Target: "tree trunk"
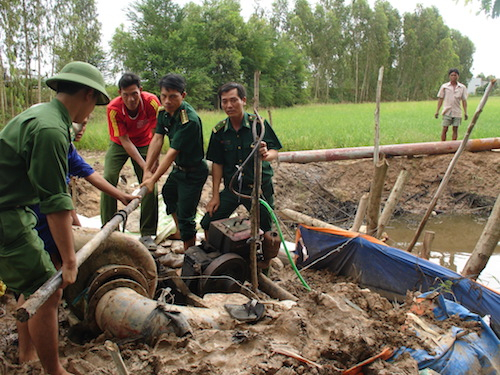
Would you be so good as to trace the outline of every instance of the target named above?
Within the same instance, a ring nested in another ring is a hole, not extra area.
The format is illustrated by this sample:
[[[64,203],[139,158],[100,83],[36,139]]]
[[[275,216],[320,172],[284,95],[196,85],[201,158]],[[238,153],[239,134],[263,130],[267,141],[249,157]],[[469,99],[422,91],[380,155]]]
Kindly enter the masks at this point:
[[[41,62],[42,58],[41,53],[41,46],[42,42],[41,39],[40,22],[38,22],[37,29],[37,33],[38,45],[37,49],[38,61],[38,90],[38,103],[42,102],[42,88],[41,69]]]
[[[4,76],[4,72],[2,55],[2,51],[0,49],[0,109],[2,113],[1,122],[2,120],[2,125],[5,125],[6,121],[6,94]]]
[[[490,257],[494,251],[500,239],[500,193],[499,195],[486,225],[475,247],[471,256],[468,260],[461,274],[466,277],[469,277],[476,280],[477,278],[485,267]]]

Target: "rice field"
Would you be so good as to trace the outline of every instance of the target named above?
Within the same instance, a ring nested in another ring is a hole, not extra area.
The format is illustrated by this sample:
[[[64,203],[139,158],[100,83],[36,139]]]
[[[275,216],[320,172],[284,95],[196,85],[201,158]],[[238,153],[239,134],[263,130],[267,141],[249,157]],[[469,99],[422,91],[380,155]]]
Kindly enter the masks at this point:
[[[259,114],[269,120],[271,114],[272,124],[283,145],[282,151],[287,151],[365,146],[373,145],[375,121],[374,119],[375,103],[365,103],[361,104],[313,104],[289,108],[269,109],[260,109]],[[393,102],[381,103],[380,112],[380,145],[390,144],[426,142],[440,141],[441,119],[434,119],[437,101],[421,101],[419,102]],[[106,150],[109,142],[105,107],[96,107],[84,137],[77,148],[91,150]],[[500,136],[500,97],[490,97],[472,131],[471,138],[487,138]],[[203,123],[205,144],[207,144],[213,127],[226,116],[222,111],[199,111]],[[468,101],[469,121],[463,121],[459,129],[459,140],[463,137],[481,98],[471,96]],[[448,130],[448,139],[451,139],[451,129]],[[250,112],[252,108],[246,108]]]

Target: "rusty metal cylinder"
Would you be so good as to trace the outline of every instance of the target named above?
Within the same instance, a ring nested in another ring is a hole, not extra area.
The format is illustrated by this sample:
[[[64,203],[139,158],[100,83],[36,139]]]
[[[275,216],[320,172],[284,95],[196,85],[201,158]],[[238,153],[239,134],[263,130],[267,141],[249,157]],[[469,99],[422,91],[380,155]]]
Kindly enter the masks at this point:
[[[178,336],[183,336],[190,333],[192,329],[221,329],[227,321],[227,314],[220,308],[200,308],[167,304],[152,300],[139,294],[130,288],[122,287],[113,289],[100,298],[95,311],[95,320],[101,331],[107,332],[117,338],[144,337],[146,341],[153,342],[163,333],[174,333]]]
[[[159,302],[143,296],[130,288],[120,287],[110,291],[101,297],[96,307],[94,319],[101,331],[107,332],[117,338],[144,337],[148,341],[152,341],[163,333],[174,333],[179,336],[183,336],[191,331],[189,325],[183,316],[177,313],[175,317],[171,312],[165,310],[164,306]]]

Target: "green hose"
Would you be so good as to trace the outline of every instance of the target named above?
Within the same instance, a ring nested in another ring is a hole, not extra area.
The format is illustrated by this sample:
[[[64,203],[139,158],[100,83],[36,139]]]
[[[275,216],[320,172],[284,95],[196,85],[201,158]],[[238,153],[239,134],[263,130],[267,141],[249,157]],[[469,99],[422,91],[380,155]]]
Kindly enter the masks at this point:
[[[288,249],[276,216],[273,210],[267,202],[262,199],[259,199],[259,201],[268,211],[277,227],[280,238],[282,242],[289,261],[294,271],[304,287],[309,291],[311,291],[311,288],[303,278],[296,266]]]

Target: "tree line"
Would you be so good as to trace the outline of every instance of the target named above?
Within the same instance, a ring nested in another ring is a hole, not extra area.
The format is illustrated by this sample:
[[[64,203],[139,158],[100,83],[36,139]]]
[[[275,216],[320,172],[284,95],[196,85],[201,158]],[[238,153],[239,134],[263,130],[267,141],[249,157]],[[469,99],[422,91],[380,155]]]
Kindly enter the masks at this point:
[[[462,82],[469,81],[475,48],[472,42],[458,31],[448,27],[435,7],[425,8],[419,5],[412,13],[400,14],[388,1],[378,0],[372,8],[366,0],[319,0],[313,5],[306,0],[276,0],[269,11],[257,7],[248,19],[242,18],[239,0],[209,0],[200,5],[193,3],[181,6],[170,0],[136,0],[126,11],[130,26],[116,29],[110,46],[111,54],[104,54],[100,40],[101,25],[97,20],[96,0],[0,0],[0,110],[8,115],[39,101],[45,99],[42,80],[57,71],[70,60],[88,61],[113,76],[125,71],[132,71],[142,76],[145,90],[157,92],[157,82],[165,73],[174,72],[184,75],[188,83],[189,101],[197,108],[218,108],[216,92],[219,85],[232,80],[243,83],[248,89],[248,98],[253,96],[254,72],[261,71],[259,92],[260,106],[279,107],[312,102],[363,102],[374,101],[379,67],[384,66],[383,99],[393,101],[423,100],[435,97],[439,85],[447,79],[447,71],[451,66],[460,69]]]

